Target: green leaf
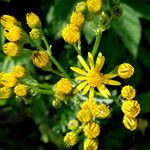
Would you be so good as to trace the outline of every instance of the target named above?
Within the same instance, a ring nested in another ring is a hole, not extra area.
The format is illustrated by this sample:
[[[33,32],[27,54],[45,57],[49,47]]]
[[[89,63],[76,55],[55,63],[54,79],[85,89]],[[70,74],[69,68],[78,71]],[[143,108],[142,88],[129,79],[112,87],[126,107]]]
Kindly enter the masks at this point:
[[[123,1],[126,3],[131,6],[132,6],[132,7],[137,13],[139,17],[150,20],[150,5],[147,5],[149,4],[145,2],[147,1],[140,0],[136,1],[138,0],[125,0],[127,1]]]
[[[150,90],[149,92],[143,93],[138,96],[138,100],[141,106],[141,113],[149,113],[150,111],[150,106],[149,108],[150,104]]]
[[[125,46],[134,57],[135,58],[136,58],[138,51],[138,49],[141,37],[141,28],[140,21],[138,17],[139,17],[136,11],[129,6],[125,4],[121,4],[121,6],[123,9],[123,14],[120,18],[113,20],[112,25],[113,30],[120,36]]]

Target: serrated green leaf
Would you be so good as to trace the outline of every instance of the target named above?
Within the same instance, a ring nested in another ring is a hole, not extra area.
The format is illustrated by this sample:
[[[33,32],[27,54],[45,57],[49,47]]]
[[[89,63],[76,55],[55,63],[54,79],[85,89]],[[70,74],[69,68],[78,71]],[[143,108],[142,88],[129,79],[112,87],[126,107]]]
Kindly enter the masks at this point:
[[[139,95],[138,98],[138,100],[141,106],[141,113],[149,113],[150,111],[150,106],[149,108],[150,104],[150,91]]]
[[[121,6],[123,9],[123,14],[120,18],[113,20],[112,25],[112,27],[116,33],[120,36],[125,46],[134,57],[135,58],[136,58],[138,51],[138,49],[141,37],[141,29],[140,20],[139,20],[137,12],[132,8],[129,6],[125,4],[122,4]]]

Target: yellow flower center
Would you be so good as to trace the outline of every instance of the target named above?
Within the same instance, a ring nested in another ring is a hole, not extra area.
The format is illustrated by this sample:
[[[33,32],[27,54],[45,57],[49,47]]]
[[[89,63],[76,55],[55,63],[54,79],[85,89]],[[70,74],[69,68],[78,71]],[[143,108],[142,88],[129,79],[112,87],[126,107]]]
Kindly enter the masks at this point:
[[[86,79],[87,81],[90,86],[96,87],[100,85],[101,85],[101,84],[103,81],[103,74],[95,70],[96,71],[92,71],[88,73],[87,72]]]

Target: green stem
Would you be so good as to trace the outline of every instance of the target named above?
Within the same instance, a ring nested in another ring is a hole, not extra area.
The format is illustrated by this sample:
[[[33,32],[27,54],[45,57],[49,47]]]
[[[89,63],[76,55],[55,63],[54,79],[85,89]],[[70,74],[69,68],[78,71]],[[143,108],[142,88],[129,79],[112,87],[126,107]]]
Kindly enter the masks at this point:
[[[49,52],[50,55],[52,55],[51,49],[51,45],[50,47],[47,41],[47,40],[43,34],[42,40],[43,39],[44,42],[48,52]]]
[[[47,84],[38,84],[38,86],[39,88],[50,89],[52,88],[52,86]]]
[[[74,47],[78,54],[78,55],[82,56],[81,50],[80,50],[76,44],[74,44]]]
[[[59,76],[64,77],[64,75],[63,75],[57,71],[51,68],[47,70]]]
[[[93,58],[96,54],[100,43],[102,33],[101,29],[98,34],[96,36],[95,42],[92,52]]]
[[[50,95],[52,93],[51,90],[39,89],[38,93],[39,92],[41,94],[45,94]]]

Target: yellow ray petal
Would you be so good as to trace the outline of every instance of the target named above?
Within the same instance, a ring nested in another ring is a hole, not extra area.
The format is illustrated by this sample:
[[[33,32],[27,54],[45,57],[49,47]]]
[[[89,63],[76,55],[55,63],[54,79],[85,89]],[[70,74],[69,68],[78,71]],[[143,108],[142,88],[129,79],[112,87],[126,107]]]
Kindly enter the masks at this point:
[[[111,94],[109,90],[104,86],[106,85],[101,84],[103,85],[98,86],[97,88],[103,97],[108,98],[108,96],[111,96]]]
[[[90,68],[89,67],[83,58],[79,55],[78,56],[77,55],[78,59],[83,67],[84,67],[86,71],[90,71]]]
[[[96,65],[95,68],[97,71],[101,71],[101,70],[103,66],[105,61],[105,57],[101,55],[103,54],[101,53],[99,53],[96,61]]]
[[[93,100],[94,98],[94,87],[91,87],[90,89],[89,96],[89,100]]]
[[[75,94],[81,90],[88,84],[87,81],[85,81],[81,83],[74,89],[73,94]]]
[[[104,83],[110,85],[116,85],[117,86],[122,84],[118,81],[112,80],[107,79],[109,80],[105,80]]]
[[[70,69],[77,73],[84,75],[86,75],[86,72],[83,70],[79,68],[75,67],[70,67]]]
[[[94,67],[94,62],[92,54],[89,52],[88,53],[88,58],[91,70],[92,69],[93,71]]]
[[[105,73],[104,78],[110,79],[111,78],[113,78],[118,76],[118,74],[114,74],[108,73],[110,74],[106,74]]]
[[[78,80],[86,80],[86,77],[84,76],[79,76],[74,79]]]
[[[89,90],[90,89],[90,85],[87,85],[83,90],[82,95],[85,95]]]

